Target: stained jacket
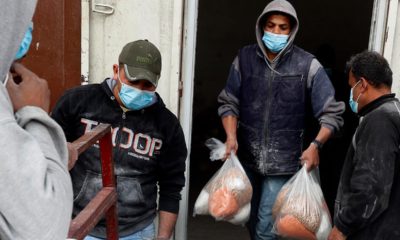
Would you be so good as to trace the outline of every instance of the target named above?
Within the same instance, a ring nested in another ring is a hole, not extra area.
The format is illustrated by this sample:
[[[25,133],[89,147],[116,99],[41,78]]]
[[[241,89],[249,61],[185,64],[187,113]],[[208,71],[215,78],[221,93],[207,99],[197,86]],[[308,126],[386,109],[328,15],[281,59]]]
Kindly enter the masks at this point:
[[[343,168],[335,204],[335,210],[334,223],[339,230],[349,237],[347,239],[389,240],[400,239],[400,149],[400,102],[391,94],[377,99],[360,110],[361,121],[353,137],[353,141],[349,148]]]
[[[240,160],[246,165],[262,174],[274,175],[295,173],[299,168],[299,160],[302,150],[306,112],[309,107],[313,115],[321,125],[335,131],[343,125],[343,120],[340,115],[344,112],[344,103],[335,101],[335,91],[327,75],[320,64],[313,55],[294,45],[293,41],[298,30],[298,20],[294,9],[284,0],[277,0],[267,6],[259,17],[256,24],[256,32],[257,44],[246,46],[240,50],[231,67],[227,83],[217,99],[220,104],[218,111],[221,117],[232,115],[238,118],[239,122],[237,136],[239,145],[238,154]],[[271,62],[267,57],[267,51],[262,41],[263,27],[267,14],[274,11],[288,13],[295,21],[292,27],[288,42],[284,49],[280,51],[276,58]]]
[[[109,79],[100,84],[93,84],[79,87],[68,91],[61,97],[52,113],[52,117],[61,125],[65,132],[68,141],[73,141],[100,123],[109,123],[112,127],[112,135],[114,167],[117,182],[119,229],[120,236],[125,236],[140,230],[149,225],[153,221],[156,214],[157,202],[157,183],[159,187],[159,210],[177,214],[181,197],[180,192],[185,182],[184,174],[187,151],[183,132],[177,118],[164,105],[159,95],[157,103],[147,108],[137,111],[124,112],[116,100],[111,90],[115,84],[115,80]],[[74,192],[74,214],[78,214],[94,196],[101,187],[101,167],[98,146],[95,145],[82,154],[74,167],[70,172],[72,177]],[[105,222],[101,221],[91,234],[98,237],[105,237]]]

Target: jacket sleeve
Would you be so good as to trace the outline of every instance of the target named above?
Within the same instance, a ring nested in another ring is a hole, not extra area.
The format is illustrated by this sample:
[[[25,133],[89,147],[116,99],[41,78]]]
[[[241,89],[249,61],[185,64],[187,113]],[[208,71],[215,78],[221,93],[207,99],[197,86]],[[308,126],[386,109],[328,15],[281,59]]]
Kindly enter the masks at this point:
[[[241,81],[240,75],[239,64],[239,59],[237,56],[231,66],[226,86],[221,92],[218,97],[219,108],[218,109],[218,113],[220,117],[231,115],[236,116],[234,117],[239,117],[239,93]]]
[[[73,96],[70,90],[69,90],[64,93],[64,95],[56,102],[55,106],[50,115],[61,127],[63,130],[67,140],[69,142],[76,140],[76,136],[74,136],[74,129],[76,120],[71,118],[76,115],[74,114],[75,110],[73,107],[77,108],[76,104],[72,104],[71,101],[75,98],[77,98],[77,96]]]
[[[61,128],[41,108],[29,106],[24,107],[14,114],[10,103],[5,92],[5,88],[1,85],[0,100],[0,129],[2,136],[0,143],[1,148],[0,155],[0,181],[2,185],[2,193],[0,197],[0,213],[0,239],[66,239],[72,211],[72,184],[67,168],[68,155],[65,138]]]
[[[348,186],[350,190],[349,194],[343,196],[344,202],[341,204],[340,209],[335,215],[335,224],[346,236],[365,226],[379,217],[382,212],[385,211],[388,205],[392,187],[396,158],[399,153],[399,133],[394,124],[387,116],[375,116],[366,123],[362,130],[356,135],[355,146],[355,153],[353,159],[347,159],[352,161],[354,166],[349,180],[350,186]]]
[[[174,213],[179,213],[179,202],[182,198],[180,193],[185,184],[185,171],[186,165],[187,149],[184,136],[183,131],[178,121],[171,129],[169,138],[166,142],[165,151],[158,163],[158,173],[159,195],[159,210]]]
[[[335,100],[335,91],[333,86],[328,76],[322,66],[318,61],[319,60],[314,59],[311,63],[307,81],[308,89],[310,89],[311,100],[313,113],[315,118],[319,121],[320,125],[326,127],[330,129],[334,132],[338,131],[343,125],[343,119],[341,116],[345,109],[345,104],[339,100],[339,102]]]

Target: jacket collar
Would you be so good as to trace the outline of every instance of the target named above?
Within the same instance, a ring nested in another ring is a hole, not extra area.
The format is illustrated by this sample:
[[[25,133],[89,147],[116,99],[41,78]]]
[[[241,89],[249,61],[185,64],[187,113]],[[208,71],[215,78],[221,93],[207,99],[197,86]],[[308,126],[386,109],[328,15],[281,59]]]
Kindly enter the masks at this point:
[[[364,106],[359,112],[358,115],[362,117],[369,113],[383,104],[387,102],[392,101],[395,99],[395,94],[393,93],[391,94],[386,94],[378,98]]]
[[[259,47],[261,46],[257,46],[256,51],[257,56],[263,59],[271,70],[273,70],[283,61],[287,58],[288,54],[292,52],[294,47],[294,45],[292,45],[286,49],[284,54],[280,56],[281,57],[275,59],[275,61],[270,61],[267,56],[263,54],[263,50]]]

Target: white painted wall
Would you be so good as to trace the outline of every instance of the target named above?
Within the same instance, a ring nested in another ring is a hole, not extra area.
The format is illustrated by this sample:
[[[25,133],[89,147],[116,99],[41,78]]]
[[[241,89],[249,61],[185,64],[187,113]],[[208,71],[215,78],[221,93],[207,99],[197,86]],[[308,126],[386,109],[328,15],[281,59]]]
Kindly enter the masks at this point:
[[[82,65],[89,64],[89,69],[88,78],[90,83],[97,83],[112,75],[112,65],[118,63],[118,57],[122,47],[127,43],[139,39],[147,39],[158,47],[162,55],[162,69],[161,76],[157,90],[160,94],[168,108],[176,114],[178,114],[179,104],[178,90],[179,86],[181,55],[182,24],[183,0],[175,0],[171,1],[159,0],[82,0],[83,6],[89,4],[89,36],[82,35],[83,42],[89,37],[89,49],[83,49],[81,53],[88,54],[88,59]],[[111,7],[93,6],[99,4],[109,5]],[[112,14],[104,14],[96,11],[108,11]],[[88,10],[83,8],[83,12]],[[85,26],[83,22],[81,26]]]

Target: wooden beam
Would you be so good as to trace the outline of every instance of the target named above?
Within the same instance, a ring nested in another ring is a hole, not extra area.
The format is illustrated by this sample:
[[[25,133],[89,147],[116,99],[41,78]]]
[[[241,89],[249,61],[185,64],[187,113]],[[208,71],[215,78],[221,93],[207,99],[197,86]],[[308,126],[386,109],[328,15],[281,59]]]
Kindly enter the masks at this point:
[[[114,167],[112,155],[112,150],[111,129],[110,124],[100,124],[92,130],[86,133],[78,139],[73,142],[72,146],[76,148],[79,155],[95,143],[99,143],[102,172],[102,181],[103,187],[89,203],[71,222],[68,237],[80,240],[87,236],[104,215],[106,220],[106,231],[108,240],[117,240],[118,238],[117,198],[116,187],[114,172]]]
[[[105,124],[101,123],[93,129],[82,136],[73,142],[72,143],[73,147],[74,147],[78,150],[78,154],[80,154],[86,150],[91,146],[97,142],[99,140],[105,135],[111,131],[110,128],[111,130],[110,124]]]
[[[111,207],[116,203],[117,198],[117,194],[114,188],[108,187],[104,187],[106,188],[101,189],[97,194],[89,203],[71,222],[69,231],[68,238],[72,238],[80,240],[87,236],[94,227],[104,215],[107,211]]]

